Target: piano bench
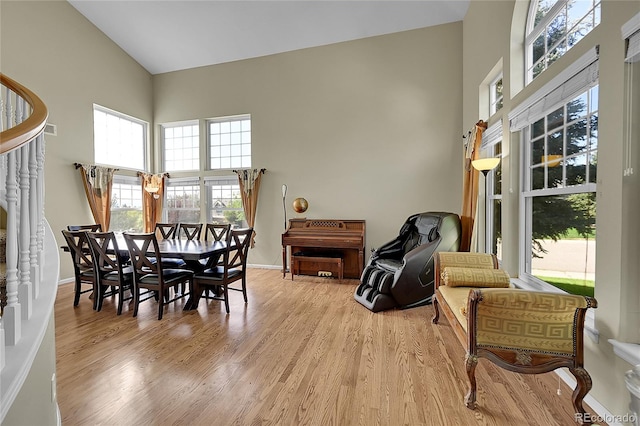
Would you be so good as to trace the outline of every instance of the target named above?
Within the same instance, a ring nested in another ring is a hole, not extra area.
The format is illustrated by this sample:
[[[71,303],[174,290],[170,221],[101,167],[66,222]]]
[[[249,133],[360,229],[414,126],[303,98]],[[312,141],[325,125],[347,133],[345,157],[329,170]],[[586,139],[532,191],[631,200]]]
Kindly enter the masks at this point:
[[[319,265],[327,264],[337,266],[338,277],[341,281],[343,278],[343,270],[344,264],[342,256],[338,254],[331,254],[315,253],[309,254],[300,252],[302,253],[295,253],[291,255],[292,264],[291,273],[291,279],[293,280],[295,275],[300,273],[300,266],[301,262],[308,263],[315,263]]]

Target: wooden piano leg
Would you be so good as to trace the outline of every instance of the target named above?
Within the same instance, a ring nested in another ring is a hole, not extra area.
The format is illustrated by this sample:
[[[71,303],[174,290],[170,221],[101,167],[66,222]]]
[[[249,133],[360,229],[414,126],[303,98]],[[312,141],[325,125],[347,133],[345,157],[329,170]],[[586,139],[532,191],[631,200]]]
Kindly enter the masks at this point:
[[[287,262],[286,259],[286,246],[283,246],[282,257],[282,264],[283,280],[286,276],[287,267],[286,269]]]

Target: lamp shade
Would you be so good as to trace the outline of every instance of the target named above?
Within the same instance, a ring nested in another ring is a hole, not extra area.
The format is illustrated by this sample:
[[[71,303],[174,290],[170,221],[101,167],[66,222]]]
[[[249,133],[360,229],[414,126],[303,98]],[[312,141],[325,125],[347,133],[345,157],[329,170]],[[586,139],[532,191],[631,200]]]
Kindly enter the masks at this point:
[[[472,162],[472,166],[477,170],[485,173],[497,167],[500,161],[500,157],[493,157],[489,158],[485,158],[474,160]]]

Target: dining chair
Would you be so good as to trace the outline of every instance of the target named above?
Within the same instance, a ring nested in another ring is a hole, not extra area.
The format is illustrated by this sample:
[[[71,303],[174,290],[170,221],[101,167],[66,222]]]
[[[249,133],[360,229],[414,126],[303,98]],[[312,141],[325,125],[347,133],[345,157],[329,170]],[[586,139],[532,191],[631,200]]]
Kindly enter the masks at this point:
[[[122,258],[119,254],[120,252],[114,232],[87,232],[87,236],[93,259],[96,280],[94,288],[94,299],[97,311],[101,311],[104,297],[115,295],[117,289],[118,298],[117,315],[122,314],[123,301],[132,299],[133,295],[133,269],[130,265],[126,265]],[[126,289],[130,291],[131,295],[125,298],[125,294]],[[111,286],[111,291],[106,290]]]
[[[196,304],[190,308],[195,309],[202,293],[206,289],[210,287],[219,287],[223,295],[207,296],[203,296],[208,299],[223,300],[225,303],[226,312],[229,313],[229,304],[228,291],[231,290],[243,292],[244,302],[247,303],[246,282],[246,265],[248,252],[253,228],[232,229],[228,240],[228,249],[224,252],[222,264],[214,266],[194,275],[192,290],[192,299]],[[233,288],[228,285],[232,283],[241,279],[242,284],[241,288]]]
[[[101,224],[97,223],[99,224],[78,225],[68,225],[67,228],[68,231],[81,231],[98,232],[102,232],[102,228]]]
[[[74,306],[78,306],[81,294],[93,291],[94,287],[95,279],[94,267],[91,252],[87,238],[86,231],[77,231],[61,230],[66,241],[69,252],[72,257],[75,277],[74,300]],[[94,296],[93,303],[93,307],[96,308],[96,299]],[[87,285],[91,287],[83,290],[83,285]]]
[[[142,288],[153,291],[158,302],[158,320],[162,319],[165,303],[171,303],[189,294],[185,292],[180,293],[176,291],[179,284],[186,283],[191,283],[194,275],[192,271],[186,269],[166,268],[163,264],[155,233],[125,233],[123,235],[129,250],[133,269],[134,303],[134,310],[133,317],[137,316]],[[169,289],[174,286],[174,297],[170,299]]]
[[[200,240],[201,235],[203,226],[202,223],[180,223],[177,229],[175,238],[181,239],[183,233],[187,240]]]
[[[178,230],[179,224],[177,223],[156,223],[155,228],[155,232],[156,238],[161,239],[175,239]],[[169,268],[183,268],[186,266],[186,262],[184,260],[177,258],[163,258],[162,261],[164,267]]]
[[[211,238],[212,241],[224,241],[229,233],[231,226],[230,224],[221,224],[208,223],[206,224],[204,240],[207,241]]]
[[[161,239],[171,239],[175,238],[176,232],[178,225],[177,223],[156,223],[155,227],[155,231]]]

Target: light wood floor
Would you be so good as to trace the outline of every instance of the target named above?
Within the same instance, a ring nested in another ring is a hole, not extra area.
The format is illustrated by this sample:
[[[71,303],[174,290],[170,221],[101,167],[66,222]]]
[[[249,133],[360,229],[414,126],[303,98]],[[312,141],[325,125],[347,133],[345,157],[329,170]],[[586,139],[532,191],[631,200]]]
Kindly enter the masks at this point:
[[[444,317],[439,325],[431,324],[432,306],[373,314],[352,299],[356,281],[301,276],[292,281],[275,270],[250,269],[247,306],[238,292],[231,293],[231,313],[227,315],[220,301],[202,300],[198,311],[182,312],[183,301],[170,304],[160,321],[156,320],[157,306],[153,299],[142,303],[137,319],[126,302],[122,316],[115,315],[115,300],[106,299],[101,313],[94,312],[86,293],[74,309],[71,284],[60,286],[55,308],[57,359],[58,399],[63,425],[258,425],[574,425],[570,389],[562,382],[560,396],[555,395],[559,384],[556,374],[525,376],[499,369],[482,359],[477,370],[479,407],[473,412],[462,404],[467,387],[463,360],[465,353]]]

